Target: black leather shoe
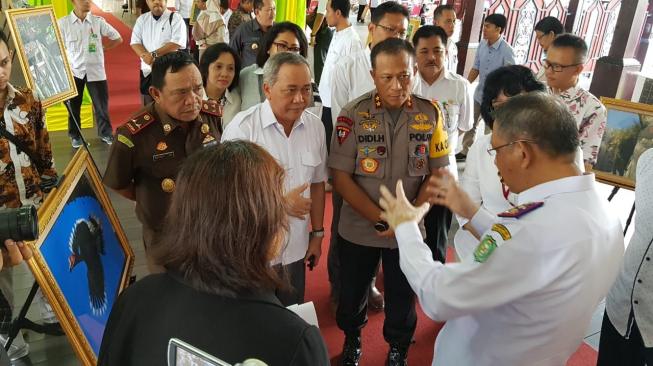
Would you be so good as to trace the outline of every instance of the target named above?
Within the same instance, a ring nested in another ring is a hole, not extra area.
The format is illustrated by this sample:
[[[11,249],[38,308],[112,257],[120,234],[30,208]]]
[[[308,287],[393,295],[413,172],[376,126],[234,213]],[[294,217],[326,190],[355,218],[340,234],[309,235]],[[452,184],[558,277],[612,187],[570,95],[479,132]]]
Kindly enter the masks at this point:
[[[358,366],[362,354],[361,347],[361,339],[359,335],[346,335],[342,353],[341,364],[343,366]]]
[[[408,346],[404,346],[396,344],[391,344],[388,354],[387,362],[387,366],[407,366],[407,358]]]

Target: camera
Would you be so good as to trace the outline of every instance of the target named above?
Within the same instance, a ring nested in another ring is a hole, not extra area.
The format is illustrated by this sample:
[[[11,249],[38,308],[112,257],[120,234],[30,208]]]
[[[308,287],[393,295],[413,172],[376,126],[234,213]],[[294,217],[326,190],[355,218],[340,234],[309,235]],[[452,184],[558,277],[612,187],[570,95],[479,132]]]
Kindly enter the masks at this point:
[[[0,211],[0,240],[11,239],[15,241],[30,241],[38,239],[38,226],[37,211],[35,207],[31,205],[27,205],[19,208],[4,209]]]

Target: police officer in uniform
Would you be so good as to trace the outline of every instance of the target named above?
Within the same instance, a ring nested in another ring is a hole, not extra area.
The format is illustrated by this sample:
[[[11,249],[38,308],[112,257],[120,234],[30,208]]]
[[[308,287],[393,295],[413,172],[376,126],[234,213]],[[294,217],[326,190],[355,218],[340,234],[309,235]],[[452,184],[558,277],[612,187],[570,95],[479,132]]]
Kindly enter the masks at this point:
[[[151,94],[155,101],[147,105],[130,120],[116,130],[116,143],[112,146],[106,171],[103,180],[105,184],[126,198],[136,201],[136,213],[139,220],[143,225],[143,239],[148,259],[148,269],[152,272],[159,272],[164,269],[153,261],[149,252],[168,208],[171,194],[175,189],[175,177],[186,157],[196,150],[219,143],[222,131],[219,110],[215,105],[201,99],[204,93],[201,75],[190,54],[183,52],[175,52],[157,58],[153,64]]]
[[[419,203],[426,202],[425,180],[435,169],[448,165],[448,151],[447,134],[443,127],[441,112],[436,104],[411,94],[415,55],[413,47],[404,40],[393,38],[376,44],[371,53],[372,75],[376,89],[359,97],[344,107],[338,117],[328,165],[333,170],[334,188],[342,195],[345,202],[342,207],[338,232],[340,249],[339,255],[342,283],[347,285],[341,286],[336,318],[339,327],[346,335],[342,360],[342,365],[358,365],[361,354],[360,332],[367,320],[367,289],[381,257],[385,284],[385,309],[384,338],[390,345],[388,365],[405,365],[408,350],[416,325],[414,294],[399,267],[397,244],[392,231],[380,218],[381,209],[377,206],[380,185],[393,186],[400,179],[404,181],[409,198]]]

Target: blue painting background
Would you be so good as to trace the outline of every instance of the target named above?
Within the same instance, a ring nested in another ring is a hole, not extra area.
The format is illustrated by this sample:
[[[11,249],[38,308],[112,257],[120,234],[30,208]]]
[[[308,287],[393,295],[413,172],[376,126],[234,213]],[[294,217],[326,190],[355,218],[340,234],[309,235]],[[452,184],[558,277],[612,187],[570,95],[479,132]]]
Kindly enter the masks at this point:
[[[87,339],[96,355],[98,355],[103,333],[112,307],[116,299],[125,260],[125,255],[120,245],[117,235],[84,174],[54,224],[48,236],[41,246],[40,251]],[[81,262],[70,272],[68,258],[71,254],[69,242],[75,223],[79,219],[88,219],[92,213],[100,220],[103,234],[105,253],[101,258],[103,264],[106,298],[106,310],[99,316],[94,315],[90,305],[86,262]]]

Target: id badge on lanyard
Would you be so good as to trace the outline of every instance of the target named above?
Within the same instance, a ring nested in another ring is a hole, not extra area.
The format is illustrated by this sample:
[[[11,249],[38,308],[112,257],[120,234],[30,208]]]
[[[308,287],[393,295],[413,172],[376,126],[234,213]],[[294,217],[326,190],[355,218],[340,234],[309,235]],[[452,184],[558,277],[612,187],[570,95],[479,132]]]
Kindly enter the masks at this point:
[[[98,36],[91,30],[89,37],[88,48],[88,52],[91,53],[95,53],[97,52]]]

